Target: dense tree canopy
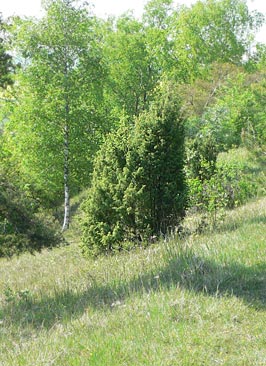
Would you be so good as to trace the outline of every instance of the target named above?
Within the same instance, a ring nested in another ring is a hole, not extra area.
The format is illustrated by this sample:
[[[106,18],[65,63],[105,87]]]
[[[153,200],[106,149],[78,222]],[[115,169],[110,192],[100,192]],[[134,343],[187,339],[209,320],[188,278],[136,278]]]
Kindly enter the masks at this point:
[[[208,0],[204,1],[197,1],[191,8],[183,7],[176,13],[172,28],[172,37],[174,38],[173,55],[177,63],[177,67],[173,72],[179,77],[186,81],[193,79],[200,74],[208,72],[208,66],[215,62],[231,63],[240,65],[243,61],[243,57],[249,50],[253,39],[252,35],[254,31],[261,25],[262,19],[258,14],[251,14],[248,10],[246,3],[241,0]]]
[[[0,34],[1,140],[1,155],[0,168],[5,176],[4,181],[15,187],[15,191],[32,198],[38,207],[51,210],[58,215],[64,209],[63,229],[68,228],[70,217],[70,198],[88,188],[86,212],[87,218],[87,240],[94,248],[93,238],[108,250],[124,240],[140,240],[165,233],[178,225],[188,201],[186,195],[194,189],[187,186],[196,182],[198,191],[206,189],[201,184],[211,181],[217,173],[217,160],[220,153],[241,146],[257,151],[265,149],[265,84],[266,60],[265,44],[256,44],[254,36],[263,21],[261,13],[249,12],[246,2],[241,0],[199,0],[190,7],[173,4],[173,0],[151,0],[146,4],[142,18],[137,20],[129,11],[118,18],[98,19],[91,11],[88,3],[74,0],[48,0],[43,2],[45,15],[40,19],[15,17],[10,19],[6,32]],[[19,67],[14,72],[10,53],[14,56]],[[189,184],[185,183],[184,164]],[[158,95],[166,84],[169,89]],[[0,28],[5,29],[4,23],[0,20]],[[184,145],[187,151],[187,159],[184,153]]]
[[[4,42],[4,36],[5,30],[4,23],[0,15],[0,87],[4,88],[12,83],[11,74],[13,70],[14,72],[14,66],[13,64],[11,55],[7,53],[7,51]]]

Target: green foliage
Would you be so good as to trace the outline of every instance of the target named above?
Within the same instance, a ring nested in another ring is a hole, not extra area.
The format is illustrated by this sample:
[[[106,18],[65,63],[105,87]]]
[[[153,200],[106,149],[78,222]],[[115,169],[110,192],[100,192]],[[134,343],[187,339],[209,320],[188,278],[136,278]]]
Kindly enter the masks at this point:
[[[35,201],[6,180],[2,175],[0,178],[0,256],[11,256],[15,254],[19,254],[25,251],[35,252],[45,247],[50,248],[59,244],[62,239],[58,231],[56,223],[48,213],[42,212],[38,209],[38,205]]]
[[[232,209],[245,203],[251,198],[256,197],[260,190],[263,183],[259,176],[260,167],[255,168],[254,159],[256,158],[251,154],[245,152],[245,149],[235,149],[228,152],[220,154],[217,158],[215,168],[210,175],[202,179],[202,176],[190,175],[188,179],[189,193],[189,202],[190,210],[203,214],[203,219],[199,226],[205,225],[216,226],[220,223],[224,209]]]
[[[15,19],[10,30],[13,50],[22,61],[22,69],[16,74],[15,103],[6,102],[2,112],[5,118],[4,141],[5,147],[10,153],[10,158],[20,173],[21,179],[35,187],[44,205],[57,204],[61,203],[63,198],[63,175],[65,159],[64,148],[64,132],[68,130],[68,142],[69,154],[68,165],[71,194],[75,194],[89,182],[92,168],[92,158],[102,138],[103,131],[107,128],[102,107],[103,96],[102,92],[103,70],[101,63],[101,54],[97,29],[98,25],[97,20],[89,16],[84,6],[75,6],[73,1],[56,0],[48,3],[45,15],[41,20],[27,20]]]
[[[266,91],[265,74],[266,70],[265,65],[259,72],[255,72],[248,77],[247,79],[249,87],[249,94],[247,99],[246,97],[246,106],[245,113],[244,117],[246,122],[242,131],[242,136],[241,136],[243,144],[245,145],[252,151],[256,145],[261,147],[266,145],[266,133],[265,124],[266,118],[265,107]]]
[[[173,23],[174,35],[174,40],[173,55],[178,62],[177,66],[174,70],[175,73],[173,77],[177,76],[186,81],[194,80],[199,75],[205,75],[209,72],[206,67],[214,62],[227,62],[240,65],[244,54],[249,51],[249,48],[252,41],[254,32],[261,26],[263,19],[262,14],[254,13],[249,13],[247,5],[243,0],[207,0],[205,1],[197,1],[191,8],[183,7],[177,13]]]
[[[4,30],[5,26],[1,16],[1,13],[0,15],[0,87],[4,88],[12,84],[12,81],[11,74],[14,70],[14,64],[13,64],[11,55],[7,53],[4,43]]]
[[[93,255],[127,247],[131,243],[148,243],[152,238],[167,234],[167,232],[175,229],[183,215],[186,202],[186,188],[183,171],[184,159],[184,137],[183,122],[179,115],[179,105],[173,93],[167,90],[158,92],[157,102],[152,105],[149,112],[144,113],[137,119],[134,127],[127,127],[123,123],[116,133],[110,135],[96,158],[92,184],[88,197],[84,205],[83,238],[83,249]]]
[[[125,124],[121,124],[120,128],[114,133],[108,135],[104,144],[96,156],[91,187],[89,191],[88,196],[83,206],[84,212],[84,219],[83,226],[84,230],[83,239],[84,244],[83,248],[90,251],[95,255],[115,249],[116,245],[122,241],[124,236],[123,221],[125,214],[123,207],[123,197],[127,184],[124,172],[126,165],[126,156],[128,148],[129,138],[129,128]]]
[[[224,66],[225,70],[231,71],[227,75],[224,80],[219,79],[211,83],[200,79],[186,88],[184,111],[189,117],[186,123],[186,131],[187,135],[190,139],[200,135],[211,135],[216,142],[218,151],[226,151],[243,144],[251,150],[257,147],[265,145],[266,138],[265,133],[265,113],[264,109],[265,97],[265,71],[263,70],[247,73],[241,68],[235,68],[231,69]],[[193,101],[189,106],[189,99]]]
[[[205,67],[206,75],[197,78],[190,83],[180,86],[180,91],[184,104],[183,109],[185,114],[189,119],[186,124],[186,133],[189,137],[193,137],[203,125],[198,119],[193,126],[193,119],[203,117],[206,112],[214,106],[221,95],[238,84],[244,71],[243,66],[237,66],[231,63],[215,62]]]
[[[219,152],[217,143],[213,135],[208,133],[209,134],[199,134],[193,139],[187,141],[187,172],[188,176],[194,178],[198,178],[202,182],[211,178],[215,171],[216,167],[216,163],[218,152]]]
[[[247,5],[243,0],[212,0],[198,1],[190,7],[174,5],[173,0],[151,0],[146,4],[143,19],[137,19],[129,12],[116,19],[100,20],[90,14],[88,3],[71,0],[48,0],[43,2],[45,13],[42,19],[21,19],[14,16],[9,27],[9,49],[15,54],[21,65],[16,71],[14,86],[1,94],[1,142],[3,146],[1,165],[20,189],[34,196],[43,207],[58,207],[62,203],[65,191],[65,217],[69,218],[69,197],[75,195],[91,184],[90,197],[87,202],[87,230],[92,244],[94,234],[103,248],[102,252],[126,246],[128,241],[143,242],[172,230],[182,215],[186,197],[182,168],[184,159],[183,142],[183,120],[187,119],[185,126],[188,142],[187,174],[191,182],[191,191],[205,191],[205,197],[214,195],[212,204],[206,197],[212,210],[222,198],[228,179],[233,181],[241,179],[234,176],[234,168],[217,172],[217,154],[242,144],[250,149],[262,150],[265,145],[265,49],[257,46],[257,54],[251,57],[248,52],[251,48],[255,31],[262,25],[263,16],[255,12],[249,13]],[[179,86],[174,92],[184,103],[176,102],[169,91],[158,95],[157,87],[166,81],[170,83],[178,82]],[[94,156],[104,140],[104,135],[118,127],[118,132],[106,138],[101,151],[95,160],[93,181],[91,185]],[[4,64],[8,69],[11,60],[3,50],[0,38],[0,70],[2,51]],[[220,179],[220,188],[212,189],[215,179]],[[128,115],[130,121],[118,122],[123,115]],[[244,54],[251,58],[246,62],[243,58]],[[134,128],[130,123],[137,117]],[[236,204],[222,203],[222,207]]]
[[[132,204],[137,203],[134,209],[135,213],[135,221],[140,222],[139,226],[144,233],[149,226],[151,235],[155,235],[166,234],[168,230],[173,230],[182,216],[184,211],[186,186],[184,180],[184,175],[183,171],[185,154],[184,153],[184,130],[183,121],[180,115],[180,106],[174,86],[171,83],[166,89],[160,90],[157,94],[156,101],[151,107],[149,112],[142,114],[136,123],[132,144],[133,149],[129,153],[129,168],[134,178]]]
[[[151,92],[158,79],[157,71],[154,67],[153,62],[153,55],[149,52],[149,48],[146,31],[141,22],[133,18],[129,13],[117,19],[117,21],[110,24],[105,31],[104,40],[104,61],[107,69],[106,98],[109,102],[113,110],[118,109],[120,117],[123,111],[130,116],[139,115],[143,110],[147,109]]]
[[[142,21],[144,26],[145,34],[146,47],[150,62],[149,68],[150,68],[152,78],[154,82],[161,79],[162,75],[169,75],[171,71],[176,67],[176,60],[173,56],[173,50],[174,38],[172,33],[173,17],[175,12],[172,0],[151,0],[145,5],[144,10],[143,19]]]
[[[216,107],[207,115],[208,124],[215,134],[221,146],[226,149],[243,144],[252,149],[257,145],[264,145],[266,140],[265,129],[265,113],[264,109],[265,97],[265,72],[262,72],[250,74],[240,74],[238,80],[233,80],[234,84],[225,88],[217,101]],[[219,116],[216,112],[220,114]]]

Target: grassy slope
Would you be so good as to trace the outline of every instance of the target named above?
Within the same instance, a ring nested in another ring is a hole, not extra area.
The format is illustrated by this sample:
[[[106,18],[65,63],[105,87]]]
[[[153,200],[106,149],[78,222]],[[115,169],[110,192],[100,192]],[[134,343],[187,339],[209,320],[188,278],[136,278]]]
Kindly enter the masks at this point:
[[[75,245],[44,252],[35,256],[26,255],[10,260],[0,259],[0,365],[65,366],[84,365],[94,366],[138,365],[187,366],[197,365],[266,365],[266,245],[266,199],[262,199],[231,212],[218,232],[194,237],[182,243],[177,240],[130,253],[96,260],[85,260]]]

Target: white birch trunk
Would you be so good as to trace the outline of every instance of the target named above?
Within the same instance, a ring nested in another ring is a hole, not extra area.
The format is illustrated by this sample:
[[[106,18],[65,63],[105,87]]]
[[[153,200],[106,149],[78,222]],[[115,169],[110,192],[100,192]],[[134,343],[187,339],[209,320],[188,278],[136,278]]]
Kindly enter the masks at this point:
[[[69,228],[70,216],[70,202],[69,181],[69,128],[67,122],[64,128],[64,220],[62,228],[62,232]],[[66,105],[66,115],[68,112],[68,105]]]
[[[68,58],[67,48],[64,51],[64,83],[65,109],[64,132],[64,220],[62,228],[62,232],[69,228],[70,218],[70,202],[69,179],[69,116],[70,108],[69,110],[68,87]]]

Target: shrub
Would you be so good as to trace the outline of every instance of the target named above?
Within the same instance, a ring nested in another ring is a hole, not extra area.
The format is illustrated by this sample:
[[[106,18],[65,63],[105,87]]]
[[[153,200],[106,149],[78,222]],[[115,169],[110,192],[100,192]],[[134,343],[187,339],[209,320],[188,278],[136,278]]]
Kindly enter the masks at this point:
[[[125,192],[130,199],[127,205],[133,212],[135,221],[141,237],[165,235],[170,230],[174,230],[180,220],[183,216],[186,203],[186,186],[184,172],[183,170],[185,157],[184,144],[184,130],[183,121],[179,113],[180,108],[178,101],[175,96],[167,93],[158,97],[158,102],[153,105],[148,113],[143,113],[137,121],[131,143],[132,147],[128,154],[128,164],[131,176],[130,192]]]
[[[127,185],[126,162],[126,157],[128,149],[130,128],[126,126],[126,123],[122,122],[120,128],[115,132],[108,135],[105,142],[95,158],[91,189],[88,192],[88,196],[83,205],[84,217],[82,225],[83,227],[83,247],[84,251],[88,251],[95,255],[112,250],[125,238],[125,224],[122,223],[126,220],[126,213],[123,206],[124,194]]]
[[[92,184],[88,197],[84,204],[83,237],[83,248],[85,252],[96,255],[126,248],[136,243],[147,244],[152,238],[164,235],[175,227],[183,216],[186,202],[186,187],[183,169],[184,161],[184,141],[183,122],[179,115],[179,105],[174,95],[167,90],[158,92],[157,100],[147,112],[142,114],[136,121],[134,127],[124,122],[115,133],[110,134],[95,160]]]
[[[215,139],[212,134],[208,133],[199,133],[195,138],[187,141],[187,162],[186,169],[188,178],[198,178],[202,182],[211,178],[215,172],[216,168],[216,164],[217,158],[219,151],[218,146]]]
[[[0,179],[0,256],[11,256],[15,254],[19,254],[25,251],[33,252],[39,250],[44,247],[51,247],[57,245],[61,240],[61,236],[57,230],[56,224],[53,219],[49,214],[41,212],[36,202],[28,197],[16,187],[10,183],[6,181],[5,177],[1,174]]]
[[[218,156],[214,173],[207,179],[202,180],[197,176],[191,176],[188,178],[189,194],[189,203],[190,209],[201,213],[205,213],[204,219],[206,225],[216,226],[220,219],[221,215],[223,209],[231,209],[245,203],[257,194],[259,182],[253,177],[258,173],[253,171],[255,167],[254,160],[250,163],[250,155],[243,154],[243,148],[230,150],[228,153],[222,153]]]

